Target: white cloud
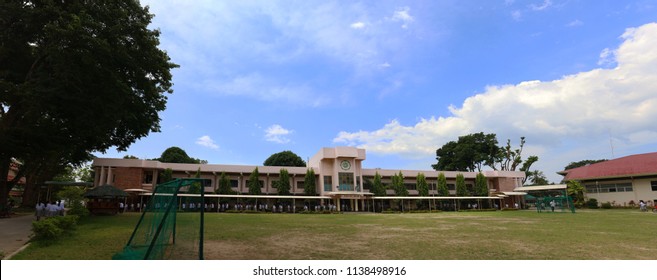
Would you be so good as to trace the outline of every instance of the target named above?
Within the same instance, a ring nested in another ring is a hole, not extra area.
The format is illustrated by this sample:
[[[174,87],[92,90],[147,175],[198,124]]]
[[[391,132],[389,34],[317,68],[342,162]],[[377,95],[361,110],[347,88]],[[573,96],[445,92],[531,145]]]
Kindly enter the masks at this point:
[[[408,7],[402,7],[394,11],[392,19],[394,21],[401,21],[402,23],[401,27],[405,29],[408,28],[408,24],[414,21],[414,19],[410,14],[410,8]]]
[[[512,18],[516,21],[520,21],[522,18],[522,12],[519,10],[515,10],[511,12],[511,14]]]
[[[570,22],[565,26],[569,27],[573,27],[582,26],[584,23],[581,21],[577,19],[575,20]]]
[[[601,51],[601,52],[599,56],[599,60],[598,60],[597,64],[601,66],[609,66],[613,65],[616,61],[616,51],[606,48]]]
[[[552,1],[550,0],[544,0],[544,2],[542,4],[538,5],[534,4],[530,5],[530,8],[535,11],[541,11],[546,9],[552,6]]]
[[[423,118],[414,125],[407,126],[394,119],[375,131],[341,132],[332,141],[366,148],[370,153],[383,154],[397,154],[407,158],[430,158],[437,148],[461,135],[482,131],[497,134],[501,142],[509,138],[516,141],[521,136],[526,136],[534,151],[545,153],[548,162],[560,162],[553,159],[559,155],[554,148],[584,150],[576,154],[589,154],[600,153],[595,147],[609,147],[609,132],[612,128],[614,136],[619,142],[627,146],[657,143],[656,138],[644,139],[657,133],[657,127],[654,122],[657,118],[657,96],[654,90],[657,86],[657,51],[657,23],[651,23],[638,28],[628,29],[621,37],[624,41],[617,50],[605,52],[615,54],[617,67],[610,69],[596,69],[571,75],[552,81],[527,81],[512,85],[489,86],[481,93],[466,99],[460,107],[450,106],[451,117]],[[552,166],[554,172],[564,166]],[[561,158],[562,163],[569,160]]]
[[[197,140],[195,143],[201,146],[202,146],[217,150],[219,147],[210,136],[206,135],[205,135],[201,137],[197,139]]]
[[[361,22],[357,22],[353,23],[349,26],[353,29],[361,29],[365,27],[365,23]]]
[[[226,96],[242,96],[252,98],[263,101],[284,101],[292,104],[312,107],[316,107],[324,105],[330,102],[330,98],[312,89],[311,86],[304,84],[296,84],[292,82],[288,82],[284,83],[275,79],[269,78],[257,73],[252,73],[244,76],[237,76],[227,81],[215,80],[210,80],[206,81],[204,87],[208,88],[213,92],[219,95]]]
[[[281,125],[275,124],[266,129],[265,132],[265,137],[266,141],[273,142],[281,144],[289,143],[291,141],[290,140],[287,136],[292,133],[292,131],[284,128]]]

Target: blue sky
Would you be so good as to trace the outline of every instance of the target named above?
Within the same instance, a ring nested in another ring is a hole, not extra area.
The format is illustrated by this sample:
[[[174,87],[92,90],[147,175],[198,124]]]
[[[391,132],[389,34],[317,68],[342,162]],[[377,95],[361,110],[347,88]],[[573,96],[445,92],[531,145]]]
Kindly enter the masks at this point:
[[[458,136],[477,132],[496,133],[501,144],[509,138],[516,147],[521,136],[526,136],[524,156],[537,155],[541,159],[531,168],[543,171],[552,182],[562,178],[554,173],[571,162],[586,159],[614,158],[631,154],[657,151],[657,1],[562,1],[556,0],[512,1],[169,1],[141,1],[156,15],[151,26],[161,30],[161,46],[180,67],[173,71],[174,90],[161,117],[162,130],[138,141],[126,152],[109,151],[100,157],[121,157],[128,154],[143,158],[156,158],[169,146],[182,147],[190,156],[207,160],[211,163],[259,165],[271,154],[290,149],[306,160],[322,147],[355,146],[367,149],[366,168],[429,169],[435,161],[435,150]]]

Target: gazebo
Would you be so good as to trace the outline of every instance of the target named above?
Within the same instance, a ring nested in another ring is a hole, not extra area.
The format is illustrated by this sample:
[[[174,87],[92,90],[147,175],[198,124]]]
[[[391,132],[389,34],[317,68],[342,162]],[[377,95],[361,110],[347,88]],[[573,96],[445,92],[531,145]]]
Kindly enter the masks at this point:
[[[121,200],[128,196],[126,192],[111,185],[102,185],[89,190],[84,195],[84,197],[90,199],[87,203],[87,207],[92,214],[97,215],[101,215],[106,214],[113,215],[117,214],[120,210],[119,204]]]

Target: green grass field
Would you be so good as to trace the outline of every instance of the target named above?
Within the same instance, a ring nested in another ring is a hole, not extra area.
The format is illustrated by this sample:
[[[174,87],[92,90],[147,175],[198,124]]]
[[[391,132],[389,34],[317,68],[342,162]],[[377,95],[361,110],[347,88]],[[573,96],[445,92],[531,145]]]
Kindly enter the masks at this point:
[[[257,259],[280,260],[362,260],[385,259],[415,260],[530,259],[558,259],[562,260],[583,259],[611,259],[618,260],[657,259],[657,214],[626,210],[583,210],[576,213],[537,213],[533,211],[454,212],[411,214],[237,214],[209,213],[205,219],[205,259],[253,260]],[[90,217],[82,220],[74,233],[53,245],[43,247],[31,245],[12,259],[34,259],[39,260],[66,259],[70,260],[109,259],[125,245],[139,217],[136,213],[105,217]]]

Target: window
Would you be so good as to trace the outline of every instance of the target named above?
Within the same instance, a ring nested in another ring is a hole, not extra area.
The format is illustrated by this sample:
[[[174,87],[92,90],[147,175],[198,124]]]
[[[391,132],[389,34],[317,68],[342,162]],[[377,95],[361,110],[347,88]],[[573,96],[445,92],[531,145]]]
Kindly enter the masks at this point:
[[[416,190],[416,184],[414,183],[404,183],[405,188],[408,190]]]
[[[651,186],[651,190],[653,191],[657,191],[657,181],[652,181],[650,182]]]
[[[152,184],[153,182],[153,172],[151,171],[145,171],[143,175],[143,182],[141,183],[148,184]]]
[[[349,172],[340,172],[339,174],[338,172],[339,179],[339,183],[338,190],[341,191],[354,191],[354,174]]]
[[[586,185],[585,188],[587,193],[593,193],[597,192],[600,193],[623,192],[632,192],[633,188],[631,183],[613,183],[609,184],[591,185]]]
[[[324,191],[332,191],[332,176],[324,176]]]
[[[231,187],[234,188],[238,188],[239,184],[238,186],[238,180],[230,180]]]
[[[453,191],[456,190],[455,184],[447,184],[448,191],[449,190]]]

